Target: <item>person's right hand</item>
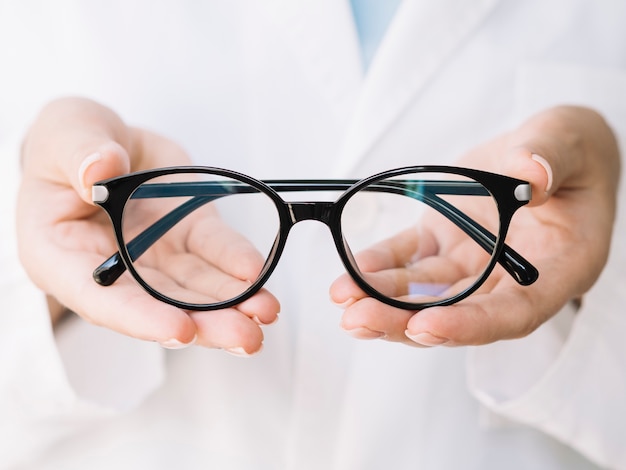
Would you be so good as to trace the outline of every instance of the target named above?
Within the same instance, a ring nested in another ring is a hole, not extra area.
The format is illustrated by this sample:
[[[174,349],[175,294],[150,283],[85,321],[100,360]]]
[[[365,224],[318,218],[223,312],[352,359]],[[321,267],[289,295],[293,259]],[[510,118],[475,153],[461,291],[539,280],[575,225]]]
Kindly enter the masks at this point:
[[[539,273],[537,281],[528,286],[519,284],[500,267],[496,267],[487,281],[471,296],[453,305],[432,307],[417,311],[402,310],[385,305],[366,295],[348,275],[341,276],[331,287],[332,300],[345,307],[341,326],[352,335],[362,339],[382,338],[412,346],[456,346],[479,345],[526,336],[555,315],[569,302],[576,305],[599,277],[608,258],[613,232],[621,164],[619,149],[613,132],[601,115],[589,108],[563,105],[547,109],[533,116],[516,128],[468,151],[459,161],[460,166],[477,168],[507,175],[529,182],[532,187],[532,201],[513,215],[506,242],[535,266]],[[454,238],[454,231],[431,231],[426,244],[414,230],[401,233],[355,255],[366,271],[397,272],[408,277],[405,267],[414,265],[417,245],[424,244],[429,258],[455,260],[450,266],[458,266],[463,279],[475,279],[475,256],[484,256],[484,250],[473,243],[459,250],[458,241],[469,237]],[[475,220],[490,227],[484,213],[462,208]],[[458,282],[458,278],[448,275],[443,282]],[[434,224],[424,224],[430,229]]]
[[[91,203],[91,185],[97,181],[137,170],[167,166],[189,164],[189,158],[179,146],[164,138],[147,131],[127,126],[111,110],[92,101],[78,98],[67,98],[52,102],[43,109],[27,135],[22,150],[23,174],[18,202],[17,219],[20,258],[30,277],[50,298],[89,321],[133,337],[159,342],[167,347],[180,347],[194,342],[207,347],[222,348],[234,354],[247,355],[257,351],[262,347],[263,335],[260,325],[275,322],[279,308],[278,300],[264,290],[234,308],[208,312],[187,312],[161,302],[148,295],[127,273],[109,287],[98,286],[92,279],[92,270],[117,250],[111,225],[103,211]],[[241,274],[243,281],[255,278],[264,261],[258,256],[258,262],[249,264],[251,272]],[[230,267],[222,266],[224,270],[230,272]]]

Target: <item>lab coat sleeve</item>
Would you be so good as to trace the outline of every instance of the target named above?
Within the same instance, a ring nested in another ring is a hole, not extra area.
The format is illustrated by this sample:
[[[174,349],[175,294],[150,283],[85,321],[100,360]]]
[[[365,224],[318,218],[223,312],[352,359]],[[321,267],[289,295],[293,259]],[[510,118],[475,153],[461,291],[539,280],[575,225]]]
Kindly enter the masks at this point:
[[[608,263],[596,284],[585,296],[581,308],[569,305],[528,337],[471,349],[469,357],[469,383],[472,392],[491,415],[536,428],[572,447],[593,461],[608,468],[626,468],[626,449],[624,442],[626,426],[626,317],[624,313],[626,302],[625,278],[626,254],[626,193],[622,184],[611,252]],[[520,117],[554,104],[565,103],[591,106],[604,114],[616,133],[623,150],[626,140],[626,72],[611,70],[591,70],[568,66],[532,65],[521,69],[518,91]]]
[[[1,160],[6,163],[0,188],[0,364],[0,453],[2,464],[23,464],[28,455],[33,455],[94,421],[107,419],[139,404],[162,380],[162,352],[159,346],[130,339],[101,328],[97,328],[75,318],[62,326],[56,335],[52,328],[44,294],[31,283],[18,259],[14,220],[17,186],[20,175],[14,146],[4,145],[0,150]]]

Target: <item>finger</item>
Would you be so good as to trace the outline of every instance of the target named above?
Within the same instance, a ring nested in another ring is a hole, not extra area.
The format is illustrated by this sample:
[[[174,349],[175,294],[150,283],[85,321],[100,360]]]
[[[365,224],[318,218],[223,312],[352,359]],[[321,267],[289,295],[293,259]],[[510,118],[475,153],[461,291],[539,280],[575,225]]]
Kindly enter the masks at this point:
[[[276,319],[277,308],[272,296],[264,291],[234,308],[210,312],[197,312],[189,313],[153,298],[146,293],[127,272],[112,286],[104,287],[92,282],[89,275],[91,268],[98,260],[98,255],[66,253],[63,257],[64,269],[60,271],[54,282],[60,295],[59,300],[66,305],[71,305],[73,310],[87,321],[135,338],[158,342],[169,348],[177,348],[192,344],[225,349],[235,354],[252,354],[260,349],[264,337],[258,324],[270,323]],[[70,285],[73,289],[60,289],[59,285]],[[58,265],[59,259],[53,259]]]
[[[219,217],[215,217],[203,218],[201,222],[196,222],[187,240],[186,245],[190,251],[197,254],[209,263],[219,267],[223,271],[243,280],[254,282],[261,272],[266,260],[247,238],[232,228]]]
[[[143,130],[128,127],[114,112],[106,107],[87,99],[79,98],[64,98],[50,103],[43,109],[27,134],[22,148],[22,160],[25,178],[34,178],[74,188],[84,202],[91,203],[91,185],[97,181],[127,173],[132,170],[172,165],[188,164],[189,160],[182,148],[164,138]]]
[[[366,298],[355,299],[347,305],[342,318],[341,327],[354,337],[360,339],[375,339],[379,338],[394,342],[398,342],[413,346],[431,346],[451,341],[449,337],[432,339],[429,344],[426,340],[419,342],[409,337],[407,330],[410,321],[415,317],[434,310],[435,308],[426,309],[419,311],[399,309],[384,304],[372,298]],[[464,282],[459,281],[465,289],[474,281],[465,279]],[[423,301],[436,300],[441,300],[441,298],[424,298]],[[454,292],[458,292],[462,289],[457,286],[452,288]],[[491,291],[491,288],[485,288],[485,292]],[[419,331],[417,335],[425,332]],[[479,298],[479,293],[474,295]]]
[[[145,130],[136,128],[129,128],[127,132],[129,136],[130,146],[128,150],[116,141],[106,139],[107,136],[95,136],[91,139],[81,143],[74,152],[74,156],[65,167],[65,175],[82,199],[91,204],[91,188],[95,182],[125,174],[132,171],[168,166],[187,165],[191,162],[185,151],[180,146],[165,138]]]
[[[145,292],[126,274],[113,286],[107,287],[99,286],[91,280],[89,273],[97,259],[94,255],[66,253],[63,257],[64,269],[57,271],[55,285],[71,285],[72,289],[55,289],[59,296],[59,301],[65,305],[71,305],[73,311],[91,323],[109,328],[120,333],[139,339],[158,342],[170,348],[194,343],[197,334],[196,325],[184,311],[154,299]]]
[[[480,274],[481,270],[474,270],[447,257],[440,257],[434,256],[422,260],[416,265],[372,272],[361,273],[361,277],[366,283],[384,296],[408,302],[423,303],[452,297],[476,281],[476,277]],[[330,288],[330,296],[332,301],[339,305],[350,303],[367,295],[362,290],[350,276],[344,274],[334,281]]]
[[[342,307],[347,307],[357,300],[367,296],[367,295],[346,272],[335,280],[331,285],[329,291],[331,301]]]
[[[118,157],[128,157],[120,150],[130,148],[131,140],[127,128],[118,116],[107,108],[89,100],[77,98],[67,98],[51,102],[43,109],[26,136],[22,151],[22,160],[25,177],[32,177],[81,190],[80,175],[86,172],[89,163],[99,160],[98,152],[102,150],[107,162],[110,153]],[[125,170],[123,159],[118,159],[115,164],[122,164],[120,171]]]
[[[433,232],[423,227],[413,226],[400,232],[361,251],[355,255],[355,261],[361,271],[368,272],[379,271],[385,269],[393,268],[407,264],[436,254],[439,250],[438,242]]]
[[[522,337],[532,332],[553,312],[563,307],[556,301],[537,302],[521,289],[512,288],[486,294],[478,294],[460,303],[445,307],[434,307],[416,312],[398,309],[383,304],[371,298],[365,298],[355,302],[346,309],[342,318],[341,327],[351,335],[359,339],[371,339],[378,338],[420,347],[474,345],[487,344],[498,340]],[[557,294],[554,298],[561,299]]]
[[[435,307],[420,311],[410,319],[407,325],[406,336],[418,344],[425,346],[446,345],[450,346],[487,344],[498,340],[519,338],[530,334],[552,314],[562,308],[564,295],[554,292],[549,296],[538,295],[530,289],[524,289],[512,286],[507,289],[500,289],[484,294],[475,295],[457,304],[445,307]]]
[[[547,201],[549,197],[562,188],[576,188],[585,187],[600,181],[608,191],[613,191],[617,183],[619,171],[619,158],[614,136],[600,115],[591,110],[575,107],[562,106],[544,112],[532,117],[506,139],[506,151],[499,164],[501,172],[510,176],[529,181],[532,187],[533,197],[530,205],[540,205]]]
[[[187,165],[191,162],[185,151],[179,146],[170,140],[145,130],[136,128],[130,128],[126,130],[128,137],[128,149],[124,147],[118,142],[108,139],[109,135],[94,135],[89,138],[85,138],[83,142],[77,143],[72,158],[67,160],[64,168],[66,177],[83,200],[91,204],[91,188],[95,182],[125,174],[132,171],[168,166]]]
[[[458,254],[452,253],[446,256],[429,256],[423,259],[413,260],[413,255],[408,258],[413,262],[405,262],[401,259],[396,259],[392,264],[378,258],[376,252],[367,250],[356,256],[358,260],[369,267],[380,266],[379,270],[366,271],[361,268],[361,276],[366,283],[385,296],[408,302],[423,303],[452,297],[468,287],[483,271],[488,261],[482,252],[475,254],[463,245],[454,250]],[[346,305],[366,295],[348,275],[344,274],[334,281],[330,288],[331,300],[339,305]]]
[[[77,169],[75,168],[76,164],[66,170],[68,179],[74,189],[83,201],[92,204],[91,188],[95,182],[121,175],[129,172],[131,163],[130,158],[125,149],[115,142],[110,140],[100,143],[92,142],[88,153],[86,155],[82,148],[76,152],[79,161]]]
[[[202,262],[198,265],[194,260],[189,261],[194,256],[187,254],[182,254],[169,258],[165,267],[156,269],[140,268],[138,271],[145,282],[159,292],[173,299],[194,304],[212,304],[232,299],[240,295],[250,288],[251,283],[228,276],[221,271]],[[236,309],[253,319],[259,324],[269,324],[274,322],[280,309],[280,305],[278,301],[272,294],[265,290],[261,290],[248,300],[238,305]],[[187,266],[195,264],[200,267],[190,271]]]
[[[543,150],[541,154],[535,153],[530,145],[525,145],[511,149],[505,154],[500,171],[503,174],[529,182],[531,185],[531,192],[532,196],[529,206],[533,206],[540,205],[546,202],[555,189],[560,187],[561,181],[563,177],[563,173],[558,173],[558,179],[555,185],[555,176],[550,161],[554,161],[553,154]]]
[[[408,322],[415,312],[394,308],[381,303],[372,298],[366,297],[355,302],[348,306],[343,313],[340,326],[345,331],[353,337],[359,339],[384,339],[390,341],[403,343],[414,346],[420,346],[409,339],[405,334]]]
[[[436,239],[430,231],[421,229],[418,233],[414,227],[403,231],[386,240],[380,242],[375,245],[364,250],[355,255],[355,261],[361,272],[376,272],[405,265],[410,260],[417,259],[435,254],[438,248]],[[333,282],[330,288],[330,297],[334,303],[345,306],[367,295],[354,281],[349,275],[343,274]]]
[[[268,325],[277,322],[281,307],[279,302],[274,295],[265,289],[261,289],[260,291],[250,298],[238,305],[237,306],[237,310],[243,313],[254,321],[257,325]]]
[[[263,339],[263,333],[257,322],[235,309],[225,309],[216,311],[202,312],[191,312],[190,316],[196,325],[198,333],[196,344],[207,347],[223,349],[232,354],[240,356],[248,356],[259,352],[262,347]]]

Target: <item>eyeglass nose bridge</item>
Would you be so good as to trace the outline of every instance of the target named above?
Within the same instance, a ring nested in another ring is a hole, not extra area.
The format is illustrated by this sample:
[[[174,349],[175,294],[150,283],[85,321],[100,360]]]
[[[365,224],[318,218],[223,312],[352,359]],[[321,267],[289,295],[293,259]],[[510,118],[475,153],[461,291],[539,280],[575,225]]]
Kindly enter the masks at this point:
[[[330,226],[331,215],[334,204],[333,202],[322,201],[312,202],[288,202],[287,206],[292,225],[305,220],[316,220]]]

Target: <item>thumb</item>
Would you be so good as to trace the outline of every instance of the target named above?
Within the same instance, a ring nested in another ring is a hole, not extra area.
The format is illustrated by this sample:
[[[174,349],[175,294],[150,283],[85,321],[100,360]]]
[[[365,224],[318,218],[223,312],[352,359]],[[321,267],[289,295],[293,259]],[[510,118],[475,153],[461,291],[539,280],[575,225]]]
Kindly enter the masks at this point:
[[[91,203],[91,188],[93,184],[101,180],[125,174],[132,170],[177,165],[189,165],[190,161],[186,151],[176,143],[166,138],[143,129],[128,127],[126,133],[129,150],[116,141],[100,137],[100,140],[88,140],[86,145],[83,143],[70,159],[69,167],[64,170],[74,188],[84,201]]]
[[[29,130],[22,146],[22,162],[24,179],[50,183],[63,187],[72,187],[84,201],[91,203],[90,187],[96,181],[128,172],[130,167],[129,150],[133,141],[133,133],[113,111],[88,99],[78,98],[63,98],[52,102],[45,106]]]
[[[540,205],[547,201],[552,194],[560,187],[564,173],[559,172],[555,173],[553,169],[555,159],[552,153],[543,151],[542,154],[536,153],[532,145],[524,145],[510,149],[506,152],[501,164],[501,172],[506,175],[526,181],[531,184],[532,194],[532,198],[529,204],[531,206]]]
[[[614,135],[602,116],[591,109],[573,106],[559,106],[534,115],[508,136],[504,156],[500,163],[502,173],[528,181],[532,185],[533,195],[530,205],[540,205],[547,201],[549,197],[561,189],[570,188],[578,189],[603,187],[604,191],[612,192],[616,189],[620,170],[619,153]]]
[[[91,204],[92,199],[91,190],[93,184],[101,180],[117,176],[128,173],[131,167],[130,157],[127,151],[115,141],[108,141],[94,147],[92,152],[79,152],[73,160],[73,168],[70,168],[68,174],[71,183],[76,191],[84,201]]]

